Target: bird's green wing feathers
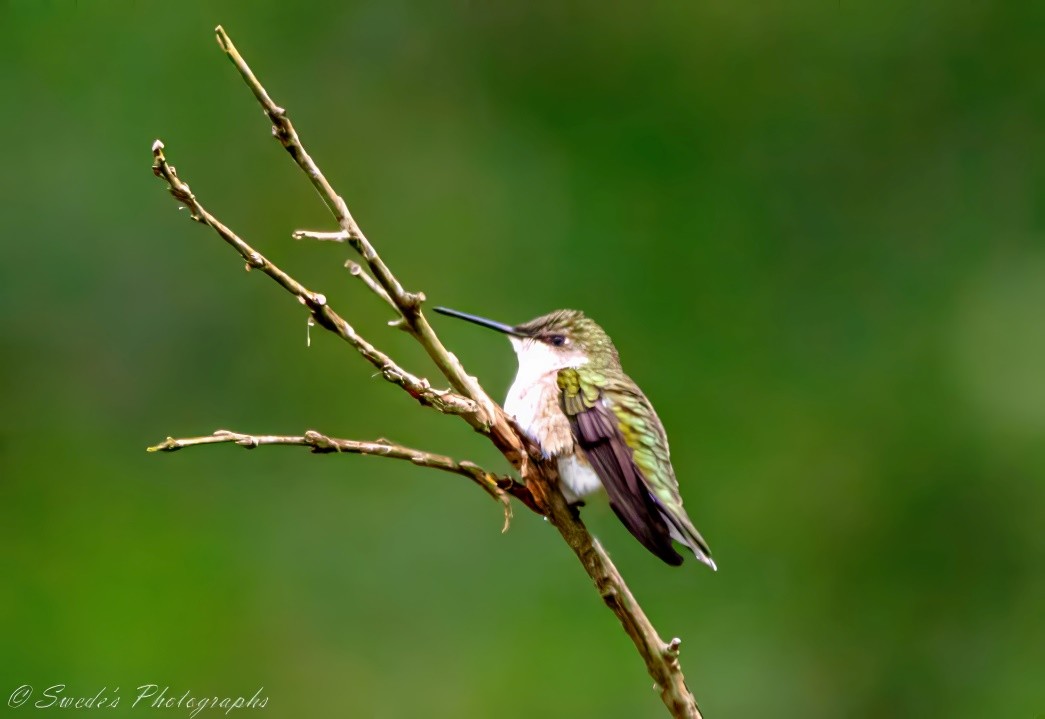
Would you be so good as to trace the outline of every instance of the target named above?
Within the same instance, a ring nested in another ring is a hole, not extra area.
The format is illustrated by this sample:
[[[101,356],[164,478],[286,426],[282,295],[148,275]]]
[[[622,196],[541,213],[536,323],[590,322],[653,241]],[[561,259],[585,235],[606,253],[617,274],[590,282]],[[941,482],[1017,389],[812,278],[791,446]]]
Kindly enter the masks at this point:
[[[627,528],[648,549],[668,564],[681,564],[682,558],[672,547],[672,532],[693,550],[698,559],[714,568],[709,549],[684,510],[670,459],[667,439],[663,426],[646,397],[628,380],[609,377],[592,370],[563,369],[557,374],[563,410],[569,419],[575,440],[586,454],[607,492],[611,506]],[[605,400],[607,393],[614,399],[611,403]]]
[[[581,373],[574,369],[564,369],[557,374],[563,409],[569,419],[575,439],[591,463],[607,492],[611,506],[627,529],[649,550],[668,564],[676,565],[682,563],[682,557],[674,550],[667,521],[647,479],[646,471],[657,472],[657,451],[644,442],[633,420],[643,421],[641,417],[620,416],[633,410],[626,407],[616,410],[603,401],[603,392],[609,381],[605,376],[590,372]]]

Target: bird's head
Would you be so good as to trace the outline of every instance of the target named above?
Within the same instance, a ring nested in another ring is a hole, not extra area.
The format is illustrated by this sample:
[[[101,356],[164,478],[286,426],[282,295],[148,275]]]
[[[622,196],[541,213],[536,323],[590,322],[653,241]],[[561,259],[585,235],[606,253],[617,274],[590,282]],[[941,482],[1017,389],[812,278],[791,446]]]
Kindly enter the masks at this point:
[[[508,325],[481,317],[441,307],[435,307],[436,312],[471,322],[506,334],[511,342],[519,360],[520,368],[530,369],[537,374],[586,365],[600,368],[619,365],[618,353],[606,332],[595,322],[579,311],[566,309],[555,311],[518,325]]]

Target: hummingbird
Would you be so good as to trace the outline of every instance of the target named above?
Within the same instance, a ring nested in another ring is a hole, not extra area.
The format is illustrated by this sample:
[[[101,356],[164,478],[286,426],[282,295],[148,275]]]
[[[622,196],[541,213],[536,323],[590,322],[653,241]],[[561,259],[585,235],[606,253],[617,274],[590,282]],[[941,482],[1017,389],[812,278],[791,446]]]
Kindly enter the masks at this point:
[[[566,309],[555,311],[516,326],[438,306],[435,311],[504,333],[512,344],[518,360],[518,372],[508,392],[504,410],[539,447],[546,458],[555,460],[564,494],[573,507],[584,504],[581,498],[604,487],[613,511],[633,536],[665,563],[676,566],[684,562],[671,540],[679,542],[713,570],[717,570],[708,546],[685,512],[670,457],[666,432],[653,407],[638,385],[623,371],[617,349],[602,327],[579,311]]]

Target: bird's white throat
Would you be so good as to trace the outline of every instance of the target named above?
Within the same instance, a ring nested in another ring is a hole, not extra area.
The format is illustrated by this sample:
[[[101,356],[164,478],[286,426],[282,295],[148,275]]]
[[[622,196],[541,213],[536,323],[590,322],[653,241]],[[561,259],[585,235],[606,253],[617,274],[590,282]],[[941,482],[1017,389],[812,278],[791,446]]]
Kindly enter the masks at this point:
[[[553,418],[556,411],[562,415],[559,405],[559,390],[557,384],[557,372],[562,369],[581,366],[589,361],[583,352],[570,347],[556,347],[543,342],[527,338],[509,337],[518,359],[518,370],[505,402],[505,412],[514,417],[524,432],[540,445],[549,456],[553,456],[566,447],[549,447],[546,424]]]
[[[569,346],[556,347],[545,342],[527,338],[508,337],[517,356],[519,368],[513,386],[538,383],[550,375],[554,384],[558,370],[579,367],[588,363],[588,357],[583,351]]]

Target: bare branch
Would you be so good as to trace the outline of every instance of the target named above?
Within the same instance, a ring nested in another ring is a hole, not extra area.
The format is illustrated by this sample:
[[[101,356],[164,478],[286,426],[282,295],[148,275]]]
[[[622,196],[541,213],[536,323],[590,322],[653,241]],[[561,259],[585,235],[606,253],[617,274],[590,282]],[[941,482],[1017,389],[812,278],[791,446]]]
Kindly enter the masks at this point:
[[[356,348],[363,357],[380,370],[385,379],[402,387],[423,405],[430,406],[449,414],[477,414],[478,408],[475,402],[448,390],[436,390],[424,379],[407,372],[355,331],[353,327],[328,306],[324,295],[309,290],[254,249],[204,208],[191,191],[189,185],[178,177],[174,167],[168,163],[164,155],[164,144],[157,139],[152,148],[154,159],[153,172],[168,183],[170,193],[190,210],[192,219],[211,227],[247,261],[247,267],[259,269],[269,276],[306,306],[318,324],[336,334]]]
[[[543,493],[536,498],[545,507],[549,521],[558,531],[582,563],[607,607],[614,613],[642,657],[664,704],[675,718],[701,719],[701,714],[695,698],[688,688],[678,658],[678,646],[682,640],[675,639],[668,643],[664,642],[636,599],[622,576],[599,542],[591,536],[583,523],[569,507],[556,483],[545,487],[531,483],[531,475],[523,474],[535,496],[539,486]]]
[[[434,392],[425,380],[402,373],[397,382],[426,404],[445,401],[455,408],[441,411],[458,414],[474,428],[486,435],[523,476],[525,487],[506,479],[494,480],[498,488],[517,497],[533,510],[546,516],[581,561],[607,606],[613,611],[641,655],[666,707],[674,717],[701,718],[700,710],[686,684],[678,659],[679,639],[664,643],[612,562],[567,503],[558,486],[555,466],[528,440],[438,338],[421,311],[424,294],[407,292],[360,230],[345,204],[304,148],[284,109],[275,104],[220,26],[216,30],[218,42],[250,88],[272,122],[273,134],[307,175],[342,229],[338,232],[297,232],[294,237],[347,242],[362,256],[374,277],[368,284],[397,310],[403,327],[417,339],[459,395]],[[156,173],[167,180],[173,195],[191,209],[196,220],[211,226],[253,266],[260,268],[301,300],[321,325],[351,342],[367,359],[384,370],[392,361],[356,335],[346,323],[329,309],[322,295],[311,293],[243,242],[204,210],[163,159],[161,142],[154,147]],[[249,434],[218,438],[198,438],[194,444],[233,442],[255,446]],[[154,449],[175,449],[188,440],[169,440]],[[302,441],[272,443],[317,445],[300,438],[276,438]],[[360,267],[359,277],[370,279]]]
[[[252,435],[217,429],[212,435],[176,439],[170,436],[163,442],[147,448],[149,452],[172,452],[188,447],[212,444],[233,443],[248,449],[271,445],[310,446],[312,453],[345,453],[377,456],[405,460],[417,465],[463,476],[469,479],[503,505],[505,521],[502,531],[508,531],[511,515],[510,495],[518,496],[520,488],[512,478],[506,475],[495,475],[470,462],[464,461],[458,462],[449,457],[411,448],[382,439],[371,442],[334,438],[310,429],[300,436],[264,435]]]
[[[456,357],[448,351],[438,338],[419,308],[425,299],[423,293],[408,292],[388,268],[362,232],[341,196],[335,191],[303,145],[285,110],[274,102],[240,54],[222,27],[218,26],[215,30],[218,43],[237,69],[261,105],[272,123],[273,136],[279,141],[306,174],[337,221],[346,240],[363,258],[369,266],[376,280],[385,290],[405,320],[407,328],[414,334],[455,390],[474,400],[490,415],[498,415],[496,406],[473,376],[468,375]],[[496,416],[470,418],[464,415],[474,427],[485,433],[491,423],[496,422]],[[508,442],[507,438],[501,438],[500,443]],[[329,233],[328,238],[334,235],[339,233]]]
[[[284,108],[277,105],[255,76],[222,27],[218,26],[215,31],[219,45],[236,67],[271,120],[274,137],[284,146],[307,175],[338,221],[348,241],[374,269],[376,278],[395,300],[404,307],[417,307],[423,298],[416,294],[407,292],[386,267],[360,229],[348,209],[344,201],[334,190],[302,144]]]

